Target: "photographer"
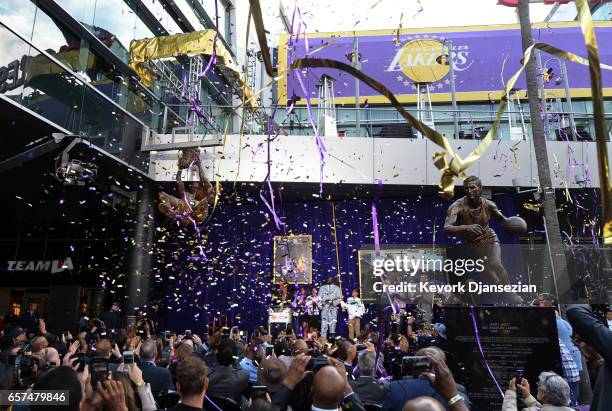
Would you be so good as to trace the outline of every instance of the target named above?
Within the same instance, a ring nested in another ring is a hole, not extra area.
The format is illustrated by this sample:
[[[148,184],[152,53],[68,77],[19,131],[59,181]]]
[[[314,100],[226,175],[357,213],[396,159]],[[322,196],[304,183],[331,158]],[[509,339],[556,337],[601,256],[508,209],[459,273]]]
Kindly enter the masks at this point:
[[[285,410],[289,404],[295,409],[294,404],[297,400],[302,402],[296,409],[309,409],[309,406],[305,406],[304,401],[320,409],[337,409],[342,402],[348,409],[359,411],[364,410],[363,406],[349,384],[346,371],[343,363],[334,359],[323,357],[314,360],[311,356],[300,353],[294,359],[282,384],[272,399],[272,403]],[[293,394],[298,389],[300,393],[310,393],[306,396]]]
[[[446,357],[444,353],[436,347],[427,347],[416,352],[417,356],[423,357],[427,357],[430,366],[426,367],[417,367],[410,370],[404,370],[404,379],[396,381],[392,381],[389,386],[389,393],[384,403],[383,408],[384,411],[391,411],[400,409],[405,402],[422,396],[432,397],[445,404],[447,410],[453,409],[450,407],[457,402],[464,403],[465,407],[469,407],[470,403],[463,387],[456,384],[446,365]],[[436,384],[432,384],[432,379],[431,375],[432,370],[436,372],[436,380],[438,375],[436,368],[446,376],[448,385],[448,381],[452,380],[452,386],[447,386],[445,385],[444,395],[441,394]],[[452,390],[452,396],[449,396]]]

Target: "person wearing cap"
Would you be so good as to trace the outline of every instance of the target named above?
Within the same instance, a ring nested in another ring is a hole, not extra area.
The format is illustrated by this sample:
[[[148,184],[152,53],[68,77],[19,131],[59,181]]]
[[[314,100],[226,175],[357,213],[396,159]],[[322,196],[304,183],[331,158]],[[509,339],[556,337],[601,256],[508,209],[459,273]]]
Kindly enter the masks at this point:
[[[278,391],[287,373],[287,369],[284,363],[277,358],[267,358],[262,361],[258,369],[257,384],[267,386],[267,393],[273,394]]]
[[[27,337],[26,332],[25,330],[18,326],[17,326],[8,330],[6,334],[11,338],[13,343],[13,347],[14,347],[23,343],[27,341]]]

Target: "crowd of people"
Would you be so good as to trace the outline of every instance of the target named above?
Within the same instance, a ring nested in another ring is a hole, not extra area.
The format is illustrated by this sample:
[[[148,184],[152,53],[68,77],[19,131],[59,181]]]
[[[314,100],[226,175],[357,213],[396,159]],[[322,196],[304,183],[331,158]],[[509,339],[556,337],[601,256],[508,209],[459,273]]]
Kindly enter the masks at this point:
[[[112,308],[93,319],[82,316],[77,332],[49,330],[32,304],[21,317],[4,318],[1,342],[0,389],[30,390],[34,392],[60,390],[68,392],[65,404],[52,409],[83,410],[234,410],[382,410],[386,411],[437,410],[468,410],[471,404],[466,388],[457,382],[447,363],[448,346],[443,326],[424,338],[409,327],[405,334],[391,332],[385,336],[366,327],[354,338],[337,337],[328,339],[313,328],[303,334],[290,326],[273,337],[265,327],[256,327],[251,330],[223,327],[201,335],[185,330],[179,332],[164,330],[157,321],[144,314],[128,328],[124,327],[118,304],[113,304]],[[549,370],[541,370],[536,391],[532,391],[528,380],[519,376],[509,381],[501,410],[508,411],[523,409],[567,411],[577,404],[583,356],[589,369],[594,395],[591,410],[598,411],[608,409],[612,394],[606,389],[612,382],[612,333],[607,322],[599,320],[586,306],[574,305],[566,309],[568,321],[558,316],[559,341],[563,363],[563,374],[559,375]],[[37,410],[41,405],[26,402],[13,406],[13,410]],[[608,321],[612,323],[612,312],[608,312]]]

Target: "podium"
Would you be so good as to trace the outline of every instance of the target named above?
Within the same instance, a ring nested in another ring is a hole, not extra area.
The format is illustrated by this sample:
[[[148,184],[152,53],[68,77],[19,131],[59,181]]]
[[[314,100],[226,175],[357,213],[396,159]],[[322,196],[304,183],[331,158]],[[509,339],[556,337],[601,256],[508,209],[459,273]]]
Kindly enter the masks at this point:
[[[286,307],[275,307],[268,310],[269,317],[268,318],[268,331],[274,340],[281,331],[285,331],[288,325],[292,323],[292,312],[290,308]]]

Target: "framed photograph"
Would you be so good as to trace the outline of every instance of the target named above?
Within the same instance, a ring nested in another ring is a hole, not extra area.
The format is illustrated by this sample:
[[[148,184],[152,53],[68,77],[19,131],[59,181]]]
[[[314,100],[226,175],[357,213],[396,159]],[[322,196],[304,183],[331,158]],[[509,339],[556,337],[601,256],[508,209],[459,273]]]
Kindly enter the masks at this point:
[[[274,236],[274,257],[273,284],[277,284],[280,278],[284,278],[290,284],[312,284],[312,235],[293,235],[291,236]]]

